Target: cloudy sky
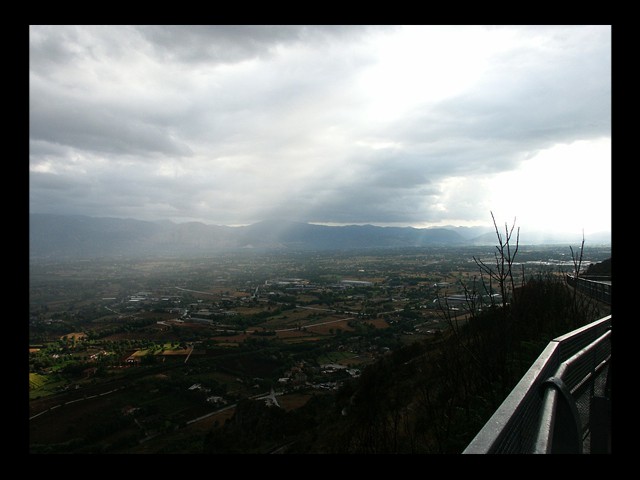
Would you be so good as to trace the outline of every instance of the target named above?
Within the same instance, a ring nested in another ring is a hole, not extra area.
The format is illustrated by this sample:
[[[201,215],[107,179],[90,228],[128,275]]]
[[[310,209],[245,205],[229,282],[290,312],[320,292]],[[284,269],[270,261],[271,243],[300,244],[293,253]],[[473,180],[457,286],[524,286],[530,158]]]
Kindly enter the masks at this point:
[[[410,226],[491,225],[491,211],[500,225],[515,220],[520,228],[583,234],[611,230],[611,26],[62,26],[30,26],[30,142],[30,212],[137,218],[145,220],[199,221],[209,224],[241,225],[271,218],[285,218],[314,223]]]

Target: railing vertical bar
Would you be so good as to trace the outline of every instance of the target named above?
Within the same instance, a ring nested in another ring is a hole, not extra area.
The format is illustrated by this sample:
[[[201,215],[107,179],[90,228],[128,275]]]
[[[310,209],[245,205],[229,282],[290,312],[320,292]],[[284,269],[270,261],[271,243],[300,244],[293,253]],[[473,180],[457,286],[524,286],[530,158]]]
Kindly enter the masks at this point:
[[[535,446],[533,453],[538,454],[547,454],[551,453],[551,448],[553,440],[553,433],[555,425],[555,419],[557,391],[550,388],[545,389],[541,411],[540,420],[538,428],[538,435],[536,439]]]

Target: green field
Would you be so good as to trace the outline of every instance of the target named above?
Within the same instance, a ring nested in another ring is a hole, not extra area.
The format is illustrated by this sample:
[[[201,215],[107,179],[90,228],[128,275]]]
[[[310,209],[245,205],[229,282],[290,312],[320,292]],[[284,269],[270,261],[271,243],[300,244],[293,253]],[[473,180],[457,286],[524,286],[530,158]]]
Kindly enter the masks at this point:
[[[50,395],[57,392],[58,387],[65,385],[66,381],[58,379],[56,374],[53,377],[45,375],[41,375],[36,373],[29,373],[29,398],[33,399]]]
[[[32,390],[38,389],[45,385],[48,381],[47,377],[36,373],[29,373],[29,389]]]

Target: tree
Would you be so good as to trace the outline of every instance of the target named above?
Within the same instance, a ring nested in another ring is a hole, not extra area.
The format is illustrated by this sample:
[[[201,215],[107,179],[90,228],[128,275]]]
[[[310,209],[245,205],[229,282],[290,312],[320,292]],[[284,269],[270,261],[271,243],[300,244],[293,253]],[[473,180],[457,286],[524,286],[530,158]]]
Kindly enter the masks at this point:
[[[493,212],[491,212],[494,226],[498,241],[494,254],[495,262],[495,268],[493,268],[480,259],[473,257],[476,264],[479,267],[485,290],[490,296],[490,300],[493,305],[495,296],[494,298],[493,282],[497,282],[499,291],[502,298],[502,306],[505,307],[510,300],[515,290],[515,286],[513,266],[519,247],[519,226],[516,232],[516,236],[515,245],[512,245],[513,232],[516,222],[516,218],[510,229],[505,222],[505,235],[503,239],[498,228]],[[483,275],[488,275],[489,280],[488,287]]]

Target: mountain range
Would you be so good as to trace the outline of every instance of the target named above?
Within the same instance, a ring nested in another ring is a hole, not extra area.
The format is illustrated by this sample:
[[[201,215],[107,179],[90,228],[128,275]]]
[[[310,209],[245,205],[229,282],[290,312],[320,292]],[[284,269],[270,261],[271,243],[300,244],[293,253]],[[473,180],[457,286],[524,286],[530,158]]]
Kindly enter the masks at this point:
[[[268,250],[277,249],[300,250],[330,250],[364,248],[392,248],[438,246],[496,245],[495,231],[488,227],[450,227],[436,228],[384,227],[368,225],[329,226],[282,220],[263,221],[251,225],[235,227],[203,224],[198,222],[176,223],[168,221],[155,222],[130,219],[30,213],[29,218],[29,258],[91,258],[115,256],[198,255],[241,249]],[[543,238],[539,243],[563,243],[562,238]],[[601,243],[611,243],[604,238],[595,241]]]

